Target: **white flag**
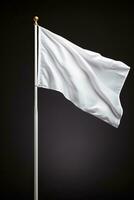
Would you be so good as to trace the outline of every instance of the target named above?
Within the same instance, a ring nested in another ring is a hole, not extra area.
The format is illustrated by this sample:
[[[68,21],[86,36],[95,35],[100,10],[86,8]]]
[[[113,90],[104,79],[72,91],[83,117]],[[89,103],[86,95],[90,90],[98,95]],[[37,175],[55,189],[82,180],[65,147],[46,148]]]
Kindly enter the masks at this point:
[[[127,65],[122,62],[113,60],[109,58],[104,57],[98,53],[93,52],[82,48],[76,45],[62,37],[58,35],[53,33],[46,29],[38,25],[39,35],[38,40],[39,44],[38,51],[38,82],[37,86],[40,87],[51,89],[59,91],[64,94],[65,97],[78,107],[84,111],[93,115],[110,124],[115,127],[118,127],[123,113],[123,110],[121,105],[119,96],[124,83],[130,69]]]

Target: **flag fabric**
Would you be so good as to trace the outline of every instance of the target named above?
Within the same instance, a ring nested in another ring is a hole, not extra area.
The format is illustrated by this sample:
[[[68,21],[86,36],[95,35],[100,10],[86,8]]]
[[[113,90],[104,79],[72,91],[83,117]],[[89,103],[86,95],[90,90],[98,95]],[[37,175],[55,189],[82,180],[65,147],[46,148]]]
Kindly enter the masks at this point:
[[[120,93],[127,76],[130,69],[127,65],[122,62],[107,58],[98,53],[84,49],[76,45],[64,38],[38,25],[38,81],[37,86],[58,91],[62,93],[66,98],[79,108],[86,112],[91,114],[115,127],[119,126],[123,111],[120,101]]]

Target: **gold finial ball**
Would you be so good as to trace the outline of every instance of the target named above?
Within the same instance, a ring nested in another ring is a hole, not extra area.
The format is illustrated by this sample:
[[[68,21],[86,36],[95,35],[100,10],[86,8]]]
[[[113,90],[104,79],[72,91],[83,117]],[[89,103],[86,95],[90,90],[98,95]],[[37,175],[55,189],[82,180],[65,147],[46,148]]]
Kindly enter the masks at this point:
[[[35,23],[37,23],[39,19],[39,18],[40,17],[36,16],[33,18]]]

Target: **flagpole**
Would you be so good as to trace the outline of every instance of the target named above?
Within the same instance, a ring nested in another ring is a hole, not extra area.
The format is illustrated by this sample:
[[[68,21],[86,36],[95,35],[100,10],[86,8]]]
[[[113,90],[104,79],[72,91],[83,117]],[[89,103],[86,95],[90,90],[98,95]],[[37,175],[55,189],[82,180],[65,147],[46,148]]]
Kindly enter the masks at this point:
[[[37,63],[38,63],[37,56],[37,35],[38,21],[39,19],[36,15],[33,20],[34,20],[34,200],[38,200],[38,95],[37,78],[37,72],[38,68]]]

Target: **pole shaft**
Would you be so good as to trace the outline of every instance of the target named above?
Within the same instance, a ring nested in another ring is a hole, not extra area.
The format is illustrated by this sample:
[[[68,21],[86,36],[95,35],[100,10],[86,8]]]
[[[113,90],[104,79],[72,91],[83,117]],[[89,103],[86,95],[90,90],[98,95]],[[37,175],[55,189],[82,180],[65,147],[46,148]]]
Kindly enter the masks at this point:
[[[34,24],[34,200],[38,200],[38,95],[37,78],[37,31],[38,25],[36,24]]]

